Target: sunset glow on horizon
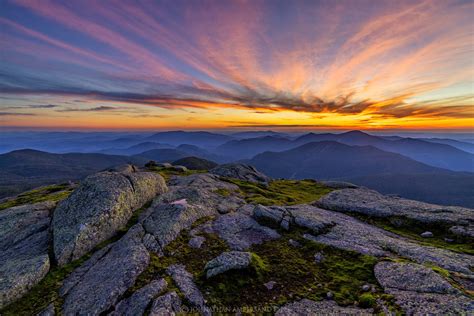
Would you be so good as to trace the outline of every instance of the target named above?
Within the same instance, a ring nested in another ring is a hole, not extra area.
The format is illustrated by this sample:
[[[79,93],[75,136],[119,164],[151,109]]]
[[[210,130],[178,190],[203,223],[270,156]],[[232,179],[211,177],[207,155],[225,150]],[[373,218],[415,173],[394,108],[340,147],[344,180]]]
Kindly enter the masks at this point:
[[[0,2],[0,126],[15,128],[90,129],[302,129],[449,130],[470,131],[474,124],[474,3],[470,1],[288,1],[59,1],[12,0]]]

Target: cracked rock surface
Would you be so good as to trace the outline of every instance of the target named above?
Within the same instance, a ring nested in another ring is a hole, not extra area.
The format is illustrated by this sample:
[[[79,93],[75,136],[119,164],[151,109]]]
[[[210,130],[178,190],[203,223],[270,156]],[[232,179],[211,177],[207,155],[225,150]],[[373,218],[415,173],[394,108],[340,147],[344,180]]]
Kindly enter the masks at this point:
[[[50,238],[50,234],[48,230],[50,219],[49,214],[56,204],[49,201],[35,204],[19,206],[0,211],[0,308],[20,297],[41,280],[48,273],[50,266],[50,262],[48,253]]]
[[[52,224],[54,240],[54,252],[56,260],[62,265],[79,258],[94,248],[97,244],[110,238],[120,229],[124,227],[132,215],[134,210],[138,209],[157,195],[165,192],[167,188],[163,178],[158,174],[146,172],[127,173],[113,172],[102,172],[87,177],[71,195],[59,204],[54,213]]]
[[[225,252],[213,259],[207,263],[204,269],[206,273],[206,277],[210,278],[214,276],[225,272],[231,270],[246,269],[251,263],[251,253],[247,252],[233,251]]]
[[[375,275],[377,279],[387,293],[395,296],[397,304],[409,315],[444,314],[457,314],[470,313],[474,312],[474,300],[463,294],[452,286],[447,280],[429,268],[418,264],[401,262],[387,262],[379,262],[375,267]]]

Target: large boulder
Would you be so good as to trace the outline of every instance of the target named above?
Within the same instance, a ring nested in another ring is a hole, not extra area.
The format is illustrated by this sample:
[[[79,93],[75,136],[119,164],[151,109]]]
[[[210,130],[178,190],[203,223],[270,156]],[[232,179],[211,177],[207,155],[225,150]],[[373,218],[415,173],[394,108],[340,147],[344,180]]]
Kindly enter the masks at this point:
[[[160,253],[163,249],[179,235],[182,230],[190,228],[194,222],[202,218],[212,216],[216,216],[221,212],[226,213],[232,210],[238,209],[245,201],[231,193],[238,190],[238,187],[230,183],[219,180],[217,176],[208,174],[196,174],[189,176],[172,179],[169,184],[169,191],[156,199],[151,207],[148,208],[141,216],[140,221],[143,225],[148,233],[147,240],[148,245],[156,244],[160,247],[149,247],[150,250]],[[229,195],[223,196],[219,191],[229,192]],[[154,248],[160,248],[157,250],[151,250]],[[157,239],[155,243],[152,238]]]
[[[268,184],[271,180],[271,178],[260,172],[252,166],[244,164],[236,163],[226,164],[220,165],[210,170],[210,173],[215,174],[219,176],[227,178],[232,178],[252,182],[257,183]]]
[[[252,254],[249,252],[233,251],[225,252],[210,261],[206,264],[204,269],[206,273],[206,277],[209,278],[225,272],[231,270],[245,269],[251,264]]]
[[[448,228],[451,226],[456,226],[455,231],[467,235],[474,230],[474,210],[461,207],[447,206],[442,206],[411,200],[391,196],[383,195],[375,191],[364,188],[358,188],[354,189],[344,189],[334,191],[324,196],[314,204],[319,207],[340,212],[357,213],[369,216],[384,218],[396,217],[398,220],[403,219],[413,222],[432,225],[437,225],[441,227]]]
[[[50,266],[50,262],[48,254],[50,237],[49,230],[50,219],[49,214],[56,204],[52,202],[42,202],[37,204],[18,206],[0,211],[0,308],[1,308],[24,295],[28,290],[39,282],[48,273]]]
[[[162,177],[158,174],[145,172],[133,172],[133,167],[125,172],[102,172],[87,177],[73,193],[66,200],[62,201],[54,212],[53,221],[54,253],[59,265],[63,265],[82,256],[94,248],[97,244],[110,238],[120,229],[126,225],[135,210],[141,207],[157,195],[167,191],[167,187]]]
[[[374,274],[386,293],[393,295],[397,303],[407,315],[471,315],[474,311],[474,301],[452,286],[446,279],[429,268],[419,264],[403,262],[392,262],[384,261],[377,264],[374,269]]]
[[[261,225],[251,217],[247,215],[239,213],[230,213],[221,216],[211,223],[207,223],[195,229],[196,233],[200,230],[208,233],[212,233],[216,234],[227,243],[232,250],[243,251],[255,244],[260,244],[266,241],[272,240],[280,238],[280,236],[274,229]]]
[[[173,280],[184,296],[193,306],[199,310],[202,315],[206,316],[211,315],[211,311],[206,305],[205,299],[199,289],[194,282],[191,274],[187,271],[183,265],[179,264],[176,264],[171,266],[167,269],[167,273],[171,276]]]
[[[473,259],[471,255],[459,253],[440,248],[422,245],[361,221],[345,214],[322,209],[309,205],[297,205],[285,207],[266,207],[263,211],[253,212],[259,216],[278,224],[284,216],[289,218],[290,224],[307,228],[311,231],[303,236],[307,239],[342,249],[354,251],[364,254],[380,257],[391,256],[395,253],[402,257],[408,258],[422,264],[434,264],[448,270],[472,276]]]
[[[130,229],[125,236],[115,243],[109,246],[103,251],[99,251],[84,264],[71,274],[64,282],[63,287],[59,292],[64,298],[63,311],[64,315],[98,315],[107,311],[116,304],[118,300],[125,292],[130,287],[134,284],[137,277],[145,270],[149,263],[149,254],[145,247],[142,243],[142,239],[145,233],[142,226],[138,224]]]
[[[163,250],[167,245],[177,238],[182,230],[190,228],[195,221],[201,218],[215,214],[212,210],[208,210],[208,211],[197,208],[195,208],[184,201],[178,201],[177,203],[165,204],[159,204],[152,207],[153,211],[148,217],[144,219],[142,223],[148,233],[154,236],[159,245],[159,250]]]
[[[152,300],[167,288],[167,282],[163,279],[157,279],[159,280],[154,280],[145,286],[136,291],[129,297],[124,299],[117,304],[113,313],[111,313],[111,316],[125,316],[144,315],[147,308]]]
[[[407,262],[400,262],[382,261],[377,264],[374,269],[375,276],[383,288],[387,288],[410,291],[433,293],[459,293],[449,282],[440,275],[429,268],[419,264]]]
[[[151,316],[173,316],[178,315],[182,312],[181,307],[181,300],[177,294],[177,293],[173,291],[159,297],[154,300],[149,314]]]
[[[373,314],[371,309],[365,310],[360,308],[347,306],[349,307],[338,306],[335,301],[314,301],[306,299],[301,300],[296,302],[288,303],[275,312],[275,316],[295,316],[318,315],[355,315],[359,316],[364,315],[373,315]]]

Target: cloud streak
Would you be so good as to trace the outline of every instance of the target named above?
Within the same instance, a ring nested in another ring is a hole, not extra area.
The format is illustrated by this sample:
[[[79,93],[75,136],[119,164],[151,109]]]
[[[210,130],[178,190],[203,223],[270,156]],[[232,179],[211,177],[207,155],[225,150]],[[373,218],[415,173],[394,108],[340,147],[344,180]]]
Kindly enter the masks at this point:
[[[165,5],[158,2],[106,1],[88,1],[86,6],[76,2],[16,0],[8,4],[9,10],[21,12],[30,19],[15,20],[15,15],[0,15],[1,33],[10,42],[1,49],[7,66],[0,77],[0,94],[51,96],[101,102],[110,102],[112,106],[100,106],[90,109],[75,108],[58,110],[64,112],[98,112],[116,110],[115,104],[146,105],[168,110],[188,108],[249,110],[263,115],[288,111],[300,113],[360,116],[367,121],[419,118],[424,119],[449,118],[453,120],[473,117],[472,73],[474,69],[472,41],[474,27],[472,21],[473,3],[469,1],[396,1],[342,1],[335,5],[327,1],[293,2],[259,1],[206,1],[200,2],[178,1]]]

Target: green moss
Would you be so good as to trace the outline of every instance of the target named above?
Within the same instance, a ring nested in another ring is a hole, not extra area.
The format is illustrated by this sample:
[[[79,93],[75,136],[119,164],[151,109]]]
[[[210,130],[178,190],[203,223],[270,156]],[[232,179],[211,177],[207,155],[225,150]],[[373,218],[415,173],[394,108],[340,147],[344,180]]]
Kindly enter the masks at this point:
[[[47,201],[52,201],[56,202],[64,199],[68,197],[71,192],[73,191],[74,187],[69,184],[59,184],[57,185],[52,185],[41,187],[37,189],[31,190],[23,193],[12,199],[0,204],[0,210],[12,207],[26,204],[30,204]]]
[[[376,299],[373,294],[367,293],[365,293],[359,296],[359,298],[358,303],[359,301],[359,306],[363,308],[371,308],[376,306]]]
[[[203,272],[206,263],[228,249],[227,245],[217,236],[213,234],[204,233],[200,235],[206,239],[201,248],[197,249],[190,247],[188,243],[191,237],[188,231],[183,231],[179,236],[164,249],[165,256],[159,257],[155,254],[150,254],[150,263],[146,270],[138,277],[134,287],[129,291],[133,291],[147,284],[154,279],[162,277],[166,275],[166,270],[170,265],[180,263],[185,265],[187,270],[196,277],[200,277]]]
[[[378,284],[373,274],[373,268],[377,261],[375,258],[337,249],[309,241],[301,237],[302,230],[296,230],[288,233],[284,233],[280,239],[267,242],[251,247],[252,257],[252,269],[237,270],[218,275],[208,280],[201,274],[197,281],[210,305],[233,307],[252,306],[261,308],[276,307],[293,300],[304,298],[319,300],[325,297],[328,291],[334,292],[337,303],[344,305],[351,304],[359,299],[362,294],[361,288],[365,283]],[[324,257],[323,261],[319,263],[315,262],[314,255],[318,252],[322,252]],[[277,282],[272,290],[266,289],[263,284],[270,281]],[[290,239],[298,241],[302,247],[294,247],[289,244]]]
[[[456,236],[451,235],[447,229],[446,225],[428,225],[415,221],[397,217],[385,218],[377,218],[366,216],[356,213],[351,213],[351,215],[364,221],[372,225],[379,227],[396,234],[413,240],[422,245],[431,246],[450,250],[456,252],[474,255],[474,242],[468,240],[456,239]],[[432,231],[434,236],[430,238],[424,238],[419,235],[426,231]],[[443,238],[448,238],[453,239],[453,242],[448,242]]]
[[[447,270],[437,266],[429,264],[426,265],[434,271],[446,278],[450,278],[450,272]]]
[[[267,205],[291,205],[309,203],[318,199],[333,190],[313,180],[273,180],[268,186],[235,179],[228,179],[226,180],[240,187],[241,192],[248,203]]]
[[[231,195],[231,191],[230,191],[227,189],[224,188],[220,188],[214,191],[214,192],[224,197],[227,197]]]

